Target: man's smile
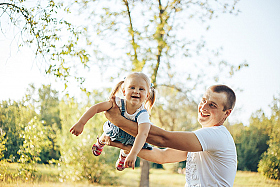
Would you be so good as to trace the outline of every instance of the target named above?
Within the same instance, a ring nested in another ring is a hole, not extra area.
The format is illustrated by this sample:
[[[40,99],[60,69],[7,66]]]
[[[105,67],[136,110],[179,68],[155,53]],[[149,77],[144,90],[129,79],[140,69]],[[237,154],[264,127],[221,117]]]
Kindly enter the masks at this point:
[[[211,115],[209,114],[203,113],[201,110],[200,113],[202,117],[207,117]]]

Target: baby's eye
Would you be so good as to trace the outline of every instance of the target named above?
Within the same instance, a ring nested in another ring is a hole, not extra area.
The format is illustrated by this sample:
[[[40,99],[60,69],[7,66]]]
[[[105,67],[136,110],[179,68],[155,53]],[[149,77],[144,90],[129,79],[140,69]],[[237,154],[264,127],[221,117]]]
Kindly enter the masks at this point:
[[[146,90],[144,88],[140,88],[139,90]]]
[[[131,86],[130,89],[135,89],[135,87]]]

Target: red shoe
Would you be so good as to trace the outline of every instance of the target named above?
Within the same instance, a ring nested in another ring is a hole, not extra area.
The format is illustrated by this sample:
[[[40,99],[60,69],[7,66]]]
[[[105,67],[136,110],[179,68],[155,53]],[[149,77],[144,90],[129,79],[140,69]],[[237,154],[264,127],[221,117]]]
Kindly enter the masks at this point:
[[[93,144],[92,148],[92,152],[95,156],[99,156],[102,152],[103,148],[105,144],[100,143],[99,141],[99,137],[97,137],[97,143]]]
[[[126,157],[125,157],[120,154],[120,155],[117,161],[115,166],[118,171],[123,171],[125,169],[124,164],[124,160],[125,162]]]

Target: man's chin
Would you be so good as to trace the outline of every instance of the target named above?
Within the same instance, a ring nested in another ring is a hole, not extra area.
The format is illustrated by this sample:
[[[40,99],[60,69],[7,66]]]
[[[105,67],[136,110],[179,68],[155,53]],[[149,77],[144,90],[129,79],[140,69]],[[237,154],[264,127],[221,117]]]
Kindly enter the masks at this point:
[[[200,117],[198,120],[199,123],[203,126],[208,126],[209,124],[209,118],[204,118]]]

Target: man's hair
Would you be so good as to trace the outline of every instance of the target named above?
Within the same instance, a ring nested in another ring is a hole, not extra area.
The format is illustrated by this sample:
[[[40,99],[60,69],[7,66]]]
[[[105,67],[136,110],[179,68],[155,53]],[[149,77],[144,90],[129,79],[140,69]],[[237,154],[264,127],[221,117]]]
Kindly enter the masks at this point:
[[[235,105],[236,100],[236,96],[233,90],[227,86],[225,85],[215,85],[210,87],[213,92],[220,93],[225,93],[227,97],[227,100],[224,106],[224,111],[229,109],[233,109]]]

